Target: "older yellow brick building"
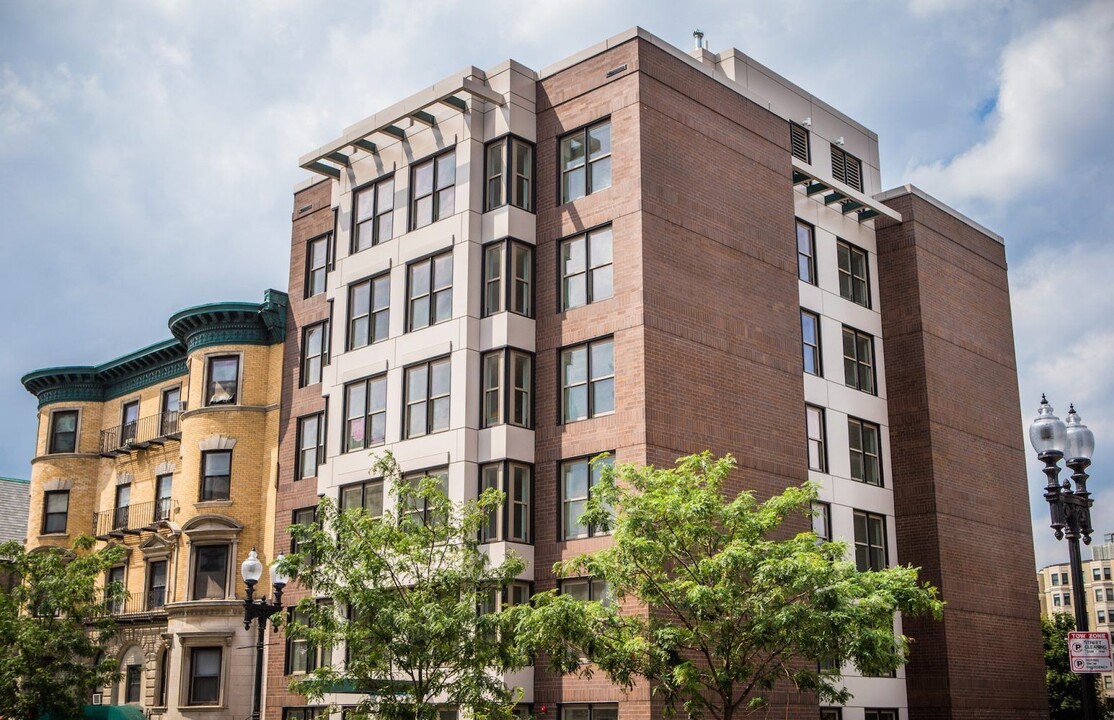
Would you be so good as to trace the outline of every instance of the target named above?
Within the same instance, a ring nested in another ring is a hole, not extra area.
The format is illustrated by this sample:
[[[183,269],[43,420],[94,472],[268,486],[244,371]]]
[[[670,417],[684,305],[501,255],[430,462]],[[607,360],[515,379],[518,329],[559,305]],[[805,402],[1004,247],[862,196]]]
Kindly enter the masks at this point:
[[[272,539],[283,349],[288,302],[285,293],[269,289],[261,303],[219,303],[179,311],[168,321],[173,338],[99,366],[49,368],[29,373],[21,381],[39,400],[37,445],[32,470],[27,546],[67,545],[83,533],[126,547],[125,561],[106,578],[123,580],[131,596],[114,610],[121,626],[111,650],[120,662],[121,678],[89,701],[140,705],[150,716],[222,720],[249,716],[254,665],[253,640],[243,628],[239,565],[255,546],[266,564]]]

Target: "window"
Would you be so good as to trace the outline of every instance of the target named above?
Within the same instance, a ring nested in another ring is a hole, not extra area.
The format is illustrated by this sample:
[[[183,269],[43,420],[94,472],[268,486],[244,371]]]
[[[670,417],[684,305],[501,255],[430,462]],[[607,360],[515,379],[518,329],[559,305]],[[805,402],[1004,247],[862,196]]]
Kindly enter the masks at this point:
[[[841,708],[822,708],[820,710],[820,720],[842,720]]]
[[[344,451],[349,452],[383,444],[385,440],[386,417],[387,381],[386,374],[345,385],[345,422]]]
[[[124,612],[125,606],[125,598],[116,598],[110,599],[112,588],[115,586],[126,589],[126,568],[123,566],[117,566],[109,569],[107,574],[105,588],[105,599],[108,610],[114,614],[118,614]]]
[[[451,378],[449,357],[406,368],[405,375],[405,438],[412,438],[446,430],[449,426],[450,416],[450,392]]]
[[[856,563],[858,571],[880,571],[886,568],[887,562],[887,547],[885,533],[885,516],[859,511],[854,511],[854,528]]]
[[[301,349],[302,353],[301,366],[301,388],[321,382],[323,365],[328,363],[325,340],[327,329],[327,322],[322,322],[304,327]]]
[[[452,315],[453,256],[451,251],[411,264],[408,269],[408,332],[449,320]]]
[[[1063,596],[1063,603],[1066,607],[1071,605],[1071,595],[1068,593],[1064,593]]]
[[[1103,675],[1104,687],[1105,689],[1110,690],[1114,685],[1114,677],[1107,675]]]
[[[320,413],[298,419],[298,455],[295,476],[295,480],[316,477],[319,464],[323,455],[322,417]]]
[[[862,165],[860,160],[833,144],[831,148],[832,173],[833,178],[846,184],[853,189],[861,192],[863,188],[862,181]]]
[[[1096,601],[1103,601],[1103,588],[1095,588],[1095,595]],[[1058,585],[1058,582],[1053,582],[1053,585]],[[1055,580],[1055,575],[1054,578]]]
[[[797,158],[807,163],[810,163],[809,131],[803,126],[796,123],[790,122],[790,130],[791,150],[792,156]]]
[[[561,204],[565,203],[611,186],[611,125],[608,119],[560,138],[561,190]]]
[[[190,650],[189,705],[214,705],[219,704],[220,694],[220,682],[222,659],[222,650],[218,647],[195,647]]]
[[[618,716],[618,709],[617,705],[597,704],[592,705],[561,705],[561,716],[560,720],[617,720]]]
[[[399,505],[400,516],[411,516],[413,520],[425,526],[437,519],[433,515],[433,509],[425,498],[414,497]],[[442,492],[446,495],[448,494],[448,472],[447,467],[425,471],[410,473],[403,476],[402,480],[416,490],[426,477],[433,478],[439,485]]]
[[[160,436],[166,436],[178,432],[179,428],[179,414],[181,407],[181,389],[179,385],[174,387],[167,389],[162,392],[161,406],[160,431]]]
[[[1105,598],[1107,602],[1114,602],[1114,588],[1105,588]]]
[[[531,543],[531,526],[532,468],[527,465],[511,462],[499,462],[483,465],[480,469],[480,493],[491,487],[505,494],[505,505],[493,510],[489,515],[487,524],[481,531],[481,542],[490,542],[504,540],[527,544]]]
[[[355,253],[391,239],[393,234],[394,180],[393,175],[356,191],[354,199],[354,227],[351,253]]]
[[[160,658],[160,665],[156,693],[156,706],[161,707],[166,707],[168,694],[170,661],[170,651],[167,649],[162,651]]]
[[[1053,597],[1053,602],[1054,606],[1059,607],[1061,604],[1061,599],[1059,595],[1060,594],[1054,594]]]
[[[349,286],[348,301],[348,326],[347,349],[352,350],[386,339],[389,335],[390,280],[389,272]]]
[[[291,525],[299,525],[312,526],[316,521],[316,507],[310,507],[297,509],[292,512]],[[299,551],[299,545],[295,539],[291,536],[290,549],[290,553],[295,553]]]
[[[559,581],[559,594],[568,595],[579,601],[596,601],[606,605],[610,603],[610,597],[606,580],[594,578],[578,578]]]
[[[203,468],[201,488],[201,501],[220,500],[228,500],[230,496],[230,472],[232,452],[228,450],[208,451],[202,453],[202,464]]]
[[[567,310],[613,297],[613,270],[612,229],[610,225],[562,241],[560,245],[561,267],[562,311]]]
[[[142,669],[141,665],[130,665],[126,666],[124,703],[138,703],[140,700]]]
[[[484,354],[482,361],[482,386],[483,390],[482,427],[491,427],[505,422],[520,427],[530,427],[532,406],[531,395],[533,376],[531,354],[514,349],[506,348]],[[510,392],[504,392],[509,386]]]
[[[226,593],[229,547],[225,545],[205,545],[194,547],[192,600],[213,599],[225,599]]]
[[[802,335],[803,369],[805,373],[821,376],[822,372],[820,342],[820,320],[817,315],[805,310],[801,310]]]
[[[114,511],[114,529],[129,528],[129,517],[130,497],[131,483],[117,484],[115,488]]]
[[[874,360],[873,355],[873,336],[845,326],[843,326],[843,346],[845,377],[845,384],[863,392],[875,394]]]
[[[329,717],[327,707],[283,707],[283,720],[325,720]],[[348,717],[346,712],[344,717]]]
[[[613,338],[606,338],[561,350],[562,401],[563,421],[570,422],[611,413],[615,410],[614,387]]]
[[[222,357],[210,357],[208,363],[208,380],[207,405],[235,404],[237,399],[239,368],[239,356],[224,356]]]
[[[826,472],[825,427],[824,408],[808,405],[806,409],[806,421],[808,444],[808,457],[809,469],[821,472]]]
[[[412,177],[413,198],[411,208],[411,229],[417,229],[450,216],[455,213],[455,179],[456,173],[455,150],[450,151],[413,166]]]
[[[62,491],[47,491],[44,495],[44,513],[42,525],[42,534],[66,533],[67,527],[69,490]]]
[[[485,154],[485,211],[489,211],[507,203],[532,212],[533,145],[510,135],[488,144]]]
[[[814,235],[814,227],[799,220],[796,223],[798,270],[799,279],[810,284],[817,285],[817,278]]]
[[[842,297],[865,307],[870,307],[869,277],[868,255],[865,251],[840,239],[837,243],[837,253],[840,293]]]
[[[166,603],[167,569],[167,560],[148,562],[147,569],[146,610],[155,610],[163,608]]]
[[[812,527],[813,531],[821,540],[828,541],[832,540],[831,530],[830,503],[817,501],[812,503]]]
[[[119,446],[124,446],[135,441],[137,436],[137,431],[139,416],[139,400],[122,404],[120,439]]]
[[[328,646],[323,647],[317,646],[304,637],[292,637],[288,635],[286,641],[286,663],[285,674],[290,675],[310,672],[319,667],[326,667],[331,665],[332,649]],[[295,608],[288,609],[290,619],[309,627],[313,626],[311,617]]]
[[[1051,585],[1055,586],[1059,585],[1059,573],[1051,573]]]
[[[155,520],[169,520],[173,502],[172,498],[173,478],[173,474],[164,474],[156,477],[156,495]]]
[[[878,425],[854,418],[848,417],[848,424],[850,467],[851,478],[864,483],[881,487],[883,483],[879,443],[880,429]]]
[[[1111,571],[1111,567],[1107,566],[1103,568],[1104,580],[1111,580],[1112,578]]]
[[[532,290],[533,262],[533,247],[510,239],[486,245],[484,249],[483,317],[501,312],[506,308],[512,312],[532,318],[533,294]],[[510,277],[509,283],[504,281]]]
[[[306,246],[307,250],[305,297],[308,298],[324,292],[326,288],[328,245],[328,235],[309,241]]]
[[[52,412],[49,448],[48,453],[69,453],[76,452],[77,429],[78,411],[74,410]]]
[[[1069,583],[1068,577],[1068,573],[1064,572],[1065,573],[1061,573],[1061,584],[1066,585],[1070,584]]]
[[[345,486],[340,489],[340,506],[341,510],[361,508],[374,517],[382,516],[383,509],[383,480],[377,480]]]
[[[608,534],[611,527],[598,527],[586,525],[580,521],[584,513],[586,503],[591,494],[591,488],[597,484],[601,478],[604,467],[613,465],[613,456],[608,456],[593,464],[586,458],[562,462],[561,467],[562,514],[563,540]]]
[[[1095,567],[1091,570],[1093,570],[1093,580],[1097,581],[1101,579],[1101,570],[1099,567]]]

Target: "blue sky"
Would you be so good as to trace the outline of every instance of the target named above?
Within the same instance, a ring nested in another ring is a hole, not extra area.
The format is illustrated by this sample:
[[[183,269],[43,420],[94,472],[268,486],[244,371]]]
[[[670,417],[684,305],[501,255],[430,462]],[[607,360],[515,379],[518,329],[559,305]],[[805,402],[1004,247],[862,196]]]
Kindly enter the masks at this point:
[[[1006,237],[1024,417],[1028,423],[1043,391],[1062,412],[1072,400],[1096,434],[1096,535],[1114,531],[1114,492],[1107,491],[1105,466],[1114,460],[1114,295],[1106,284],[1114,271],[1114,205],[1105,168],[1114,157],[1108,119],[1114,115],[1114,2],[971,0],[843,3],[719,1],[680,3],[638,0],[539,2],[333,2],[298,0],[229,3],[179,0],[79,3],[51,0],[0,2],[0,195],[6,202],[0,229],[0,283],[7,299],[0,334],[0,475],[28,477],[34,442],[35,402],[17,381],[27,371],[48,365],[100,363],[168,336],[166,319],[183,307],[219,300],[258,300],[264,287],[286,288],[291,187],[304,176],[295,159],[371,113],[465,65],[489,67],[509,56],[537,69],[636,24],[685,49],[695,27],[703,28],[711,50],[739,48],[879,133],[884,187],[913,182]],[[1038,564],[1062,561],[1067,550],[1051,538],[1035,460],[1029,465]],[[996,468],[972,467],[964,482],[994,483]]]

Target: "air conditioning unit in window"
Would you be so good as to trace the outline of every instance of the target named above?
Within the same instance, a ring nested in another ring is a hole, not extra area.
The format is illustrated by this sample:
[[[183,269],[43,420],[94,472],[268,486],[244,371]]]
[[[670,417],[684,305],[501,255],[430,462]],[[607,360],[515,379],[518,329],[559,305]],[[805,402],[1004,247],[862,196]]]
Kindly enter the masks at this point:
[[[93,693],[92,698],[91,705],[102,705],[102,693]]]

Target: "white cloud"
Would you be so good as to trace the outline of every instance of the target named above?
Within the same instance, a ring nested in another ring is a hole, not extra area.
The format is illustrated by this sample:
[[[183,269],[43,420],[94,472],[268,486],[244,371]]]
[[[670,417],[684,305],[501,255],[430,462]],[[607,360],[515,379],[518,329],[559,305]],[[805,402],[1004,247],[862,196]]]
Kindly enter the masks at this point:
[[[1095,153],[1111,147],[1108,119],[1114,111],[1114,44],[1109,40],[1114,33],[1114,3],[1100,0],[1051,20],[1011,42],[1002,55],[999,92],[989,137],[949,161],[936,161],[911,169],[911,181],[931,191],[947,195],[953,203],[973,199],[1002,203],[1059,182],[1065,172]]]
[[[59,106],[77,95],[95,92],[97,88],[97,78],[73,74],[65,62],[53,68],[34,72],[30,77],[22,77],[11,64],[6,63],[0,67],[0,142],[0,148],[17,138],[25,136],[59,120]]]

